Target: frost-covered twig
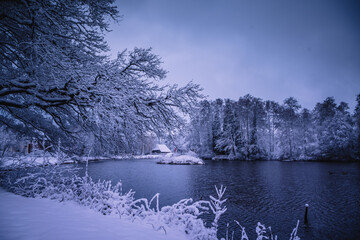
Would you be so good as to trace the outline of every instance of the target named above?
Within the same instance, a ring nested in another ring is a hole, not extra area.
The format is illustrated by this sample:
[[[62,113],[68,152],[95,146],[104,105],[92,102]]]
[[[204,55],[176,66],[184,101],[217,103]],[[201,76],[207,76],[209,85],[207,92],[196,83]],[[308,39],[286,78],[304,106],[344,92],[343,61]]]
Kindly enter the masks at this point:
[[[297,235],[298,228],[299,224],[299,220],[298,219],[296,227],[294,228],[290,236],[290,239],[288,240],[300,240],[300,239]]]
[[[268,227],[267,227],[259,222],[257,224],[256,230],[257,236],[256,240],[277,240],[277,236],[272,233],[272,230],[270,226]],[[297,236],[297,232],[299,224],[299,220],[298,219],[296,227],[294,228],[292,232],[289,240],[300,240],[300,238],[301,237]],[[237,225],[241,228],[241,240],[249,240],[249,239],[245,231],[245,227],[242,226],[238,221],[234,220]],[[226,240],[228,240],[228,237],[226,237]]]
[[[247,235],[245,231],[245,227],[241,226],[239,222],[235,220],[234,220],[237,225],[241,228],[241,240],[249,240]]]
[[[226,212],[227,209],[225,205],[224,207],[223,204],[228,200],[226,199],[222,199],[224,194],[226,190],[226,187],[222,187],[224,186],[222,184],[219,190],[215,185],[215,189],[217,194],[217,198],[210,196],[211,201],[210,202],[210,208],[215,217],[212,224],[212,225],[216,232],[218,228],[218,222],[222,214]]]

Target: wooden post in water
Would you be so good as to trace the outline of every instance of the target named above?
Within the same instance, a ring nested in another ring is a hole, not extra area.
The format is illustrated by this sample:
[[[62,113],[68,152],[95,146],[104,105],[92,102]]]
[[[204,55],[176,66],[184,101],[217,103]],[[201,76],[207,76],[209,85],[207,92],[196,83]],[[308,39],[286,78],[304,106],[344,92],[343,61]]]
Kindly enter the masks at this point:
[[[307,224],[308,224],[308,209],[309,205],[307,204],[305,204],[305,208],[304,223]]]

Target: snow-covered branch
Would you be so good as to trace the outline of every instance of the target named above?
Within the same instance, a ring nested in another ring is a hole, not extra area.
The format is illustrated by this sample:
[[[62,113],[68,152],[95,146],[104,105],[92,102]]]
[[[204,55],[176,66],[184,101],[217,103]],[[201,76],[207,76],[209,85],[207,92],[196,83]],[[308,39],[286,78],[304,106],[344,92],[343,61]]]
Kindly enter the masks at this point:
[[[68,144],[84,150],[86,143],[78,140],[88,138],[94,138],[102,144],[97,144],[102,150],[112,145],[112,142],[130,142],[129,132],[134,139],[146,132],[166,132],[182,123],[181,114],[190,112],[193,106],[201,96],[199,86],[192,83],[180,88],[176,86],[162,86],[158,82],[166,77],[166,72],[162,67],[161,58],[148,49],[136,48],[131,51],[126,50],[119,53],[117,59],[111,60],[105,54],[108,48],[103,36],[109,26],[109,19],[117,20],[119,17],[113,0],[86,1],[74,0],[58,0],[47,2],[36,0],[27,0],[23,1],[6,1],[2,6],[4,10],[0,20],[0,33],[2,37],[0,44],[0,114],[5,125],[10,126],[15,122],[26,129],[26,135],[39,136],[45,135],[55,143],[58,139],[52,139],[53,131],[64,131],[64,143],[76,140],[79,144]]]

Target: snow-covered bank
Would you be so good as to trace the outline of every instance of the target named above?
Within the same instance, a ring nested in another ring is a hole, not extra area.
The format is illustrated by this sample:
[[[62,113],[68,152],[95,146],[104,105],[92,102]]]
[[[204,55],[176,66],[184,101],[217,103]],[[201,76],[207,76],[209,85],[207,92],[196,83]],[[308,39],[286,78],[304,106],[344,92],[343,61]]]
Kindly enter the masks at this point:
[[[138,155],[124,154],[122,155],[104,156],[97,156],[85,157],[87,156],[73,158],[73,161],[76,162],[84,162],[89,161],[89,162],[102,160],[100,161],[109,160],[114,160],[135,159],[149,159],[158,158],[161,156],[159,155]]]
[[[131,159],[148,159],[159,158],[159,155],[130,155],[126,154],[122,155],[106,156],[86,156],[66,158],[60,158],[56,156],[52,156],[47,153],[44,155],[30,155],[14,157],[5,157],[0,159],[0,168],[12,168],[32,166],[38,166],[52,164],[70,164],[78,162],[84,162],[89,161],[89,162],[109,160],[109,159],[114,160],[114,159],[118,160]]]
[[[51,164],[56,164],[59,162],[57,157],[49,156],[48,155],[44,156],[33,156],[27,155],[29,156],[9,157],[5,157],[0,159],[0,167],[3,168],[13,168],[18,167],[37,166]],[[67,160],[63,162],[66,163],[73,163],[73,161],[71,160]]]
[[[197,157],[189,155],[177,155],[170,153],[168,154],[167,154],[163,157],[157,163],[161,164],[165,164],[184,165],[203,165],[205,164],[203,160]]]
[[[160,155],[125,155],[103,156],[86,156],[67,158],[59,158],[48,154],[41,156],[42,155],[31,156],[31,155],[15,157],[8,157],[0,159],[0,168],[12,168],[32,166],[39,166],[43,165],[56,164],[69,164],[88,161],[89,162],[102,161],[109,160],[140,159],[151,159],[158,158],[162,159],[157,163],[164,164],[192,165],[203,165],[204,161],[197,157],[189,155],[178,155],[171,153],[164,156]]]
[[[7,240],[13,239],[19,240],[23,240],[35,239],[40,240],[61,239],[92,240],[105,239],[109,240],[113,239],[130,240],[150,240],[154,239],[163,240],[182,240],[187,239],[185,234],[175,230],[170,229],[166,229],[166,235],[163,229],[155,231],[151,225],[136,221],[132,222],[122,219],[117,216],[104,216],[90,209],[71,202],[60,203],[54,200],[33,198],[27,198],[6,192],[0,188],[0,239]]]

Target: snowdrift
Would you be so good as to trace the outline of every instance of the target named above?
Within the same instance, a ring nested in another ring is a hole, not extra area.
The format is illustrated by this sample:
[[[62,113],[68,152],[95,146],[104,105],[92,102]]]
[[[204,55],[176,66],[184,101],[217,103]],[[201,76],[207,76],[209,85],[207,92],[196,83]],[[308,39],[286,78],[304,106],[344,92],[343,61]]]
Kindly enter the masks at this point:
[[[165,164],[184,165],[203,165],[205,164],[203,160],[197,157],[189,155],[177,155],[170,153],[171,154],[167,154],[163,157],[156,163],[161,164]]]

